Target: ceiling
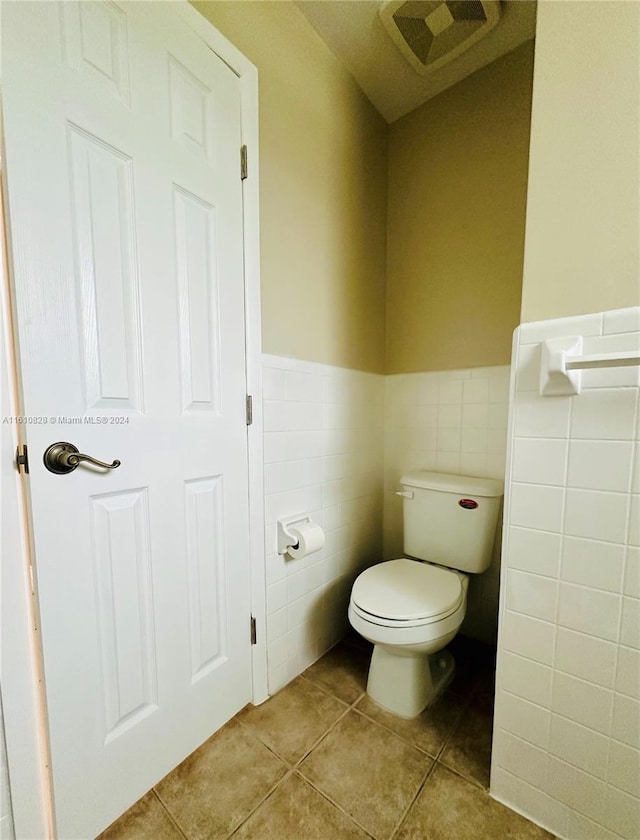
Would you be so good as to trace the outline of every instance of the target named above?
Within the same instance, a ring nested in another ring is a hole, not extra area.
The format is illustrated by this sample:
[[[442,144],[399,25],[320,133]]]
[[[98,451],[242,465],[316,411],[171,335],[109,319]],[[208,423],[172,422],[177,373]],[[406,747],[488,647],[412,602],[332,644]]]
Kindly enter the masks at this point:
[[[369,0],[297,0],[297,6],[344,67],[351,73],[362,90],[385,120],[390,123],[410,112],[427,100],[535,36],[536,0],[502,0],[500,20],[494,29],[455,60],[425,76],[418,75],[403,57],[385,30],[379,17],[379,10],[383,3]]]

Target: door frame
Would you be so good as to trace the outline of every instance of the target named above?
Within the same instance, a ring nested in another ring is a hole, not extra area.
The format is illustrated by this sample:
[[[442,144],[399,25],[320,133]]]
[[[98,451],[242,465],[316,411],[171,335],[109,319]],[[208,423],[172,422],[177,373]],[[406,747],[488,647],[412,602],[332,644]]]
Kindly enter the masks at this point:
[[[0,453],[2,517],[0,524],[0,624],[2,640],[0,682],[4,704],[4,726],[6,735],[8,773],[16,837],[55,837],[49,759],[45,696],[43,691],[40,641],[38,633],[37,602],[31,587],[31,545],[29,495],[28,484],[15,470],[15,451],[22,438],[20,426],[3,424],[0,428]],[[250,605],[256,628],[256,642],[252,647],[252,702],[257,705],[267,700],[266,591],[264,540],[262,365],[260,271],[258,90],[258,69],[186,0],[176,0],[176,11],[191,29],[237,75],[240,84],[241,144],[247,147],[247,179],[242,180],[246,383],[247,392],[252,398],[252,424],[247,427],[248,483],[250,562]],[[22,415],[19,357],[14,338],[15,321],[11,290],[10,211],[3,200],[6,175],[1,133],[1,110],[0,106],[0,406],[2,418]]]

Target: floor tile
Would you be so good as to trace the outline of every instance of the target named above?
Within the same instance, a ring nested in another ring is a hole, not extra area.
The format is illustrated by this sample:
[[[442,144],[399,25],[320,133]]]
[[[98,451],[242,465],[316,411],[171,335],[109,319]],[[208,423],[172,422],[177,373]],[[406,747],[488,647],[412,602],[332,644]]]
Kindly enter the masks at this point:
[[[193,753],[154,788],[159,797],[190,840],[215,840],[225,837],[245,819],[287,771],[286,765],[252,735],[233,720]]]
[[[148,792],[120,818],[99,835],[98,840],[159,840],[183,840],[183,835],[175,826],[153,792]]]
[[[341,720],[300,765],[300,772],[325,794],[342,808],[378,840],[387,840],[397,825],[432,765],[432,760],[390,732],[352,710]]]
[[[323,688],[339,699],[349,704],[355,702],[365,692],[371,654],[367,648],[343,642],[335,646],[319,660],[304,672],[305,677]]]
[[[346,710],[345,704],[324,692],[314,684],[303,678],[298,678],[260,706],[249,706],[237,716],[237,720],[247,727],[279,756],[291,763],[297,762]]]
[[[490,775],[493,710],[493,695],[476,692],[467,703],[461,720],[440,758],[440,762],[468,778],[488,788]]]
[[[425,710],[420,716],[412,719],[401,718],[382,709],[366,695],[359,701],[356,707],[361,712],[394,732],[408,742],[424,750],[431,755],[436,757],[450,735],[459,719],[463,705],[462,699],[451,692],[445,692],[434,705]]]
[[[231,840],[294,840],[299,837],[308,840],[369,840],[370,835],[363,831],[298,775],[292,774],[283,781],[269,797],[233,835]]]
[[[542,840],[553,836],[491,798],[486,792],[441,766],[437,765],[410,810],[394,840],[487,840],[492,837],[504,840]]]

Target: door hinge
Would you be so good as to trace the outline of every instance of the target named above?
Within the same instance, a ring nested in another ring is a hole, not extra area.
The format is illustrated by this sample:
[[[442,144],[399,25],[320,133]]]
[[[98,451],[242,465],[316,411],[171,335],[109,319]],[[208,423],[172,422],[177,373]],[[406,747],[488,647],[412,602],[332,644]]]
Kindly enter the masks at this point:
[[[251,395],[246,395],[246,425],[248,426],[252,425],[253,420],[252,397]]]
[[[248,175],[247,147],[246,145],[242,145],[240,152],[241,174],[241,180],[247,179]]]
[[[251,645],[256,645],[257,636],[256,625],[256,621],[255,617],[251,616],[250,628],[251,636]]]
[[[25,475],[29,473],[28,449],[26,443],[25,445],[19,445],[16,450],[16,467],[20,473],[22,467]]]

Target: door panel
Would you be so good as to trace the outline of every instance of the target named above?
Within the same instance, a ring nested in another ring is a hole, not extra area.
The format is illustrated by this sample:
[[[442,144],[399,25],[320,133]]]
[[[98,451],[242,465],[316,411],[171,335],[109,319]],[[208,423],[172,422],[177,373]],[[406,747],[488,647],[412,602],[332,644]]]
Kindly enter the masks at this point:
[[[3,106],[11,245],[24,410],[31,461],[29,482],[57,821],[61,838],[93,837],[250,700],[249,563],[242,228],[240,92],[238,78],[186,25],[171,3],[64,2],[9,2],[2,3]],[[53,475],[42,464],[43,450],[57,440],[72,442],[84,453],[122,465],[108,473],[82,465],[68,475]]]

